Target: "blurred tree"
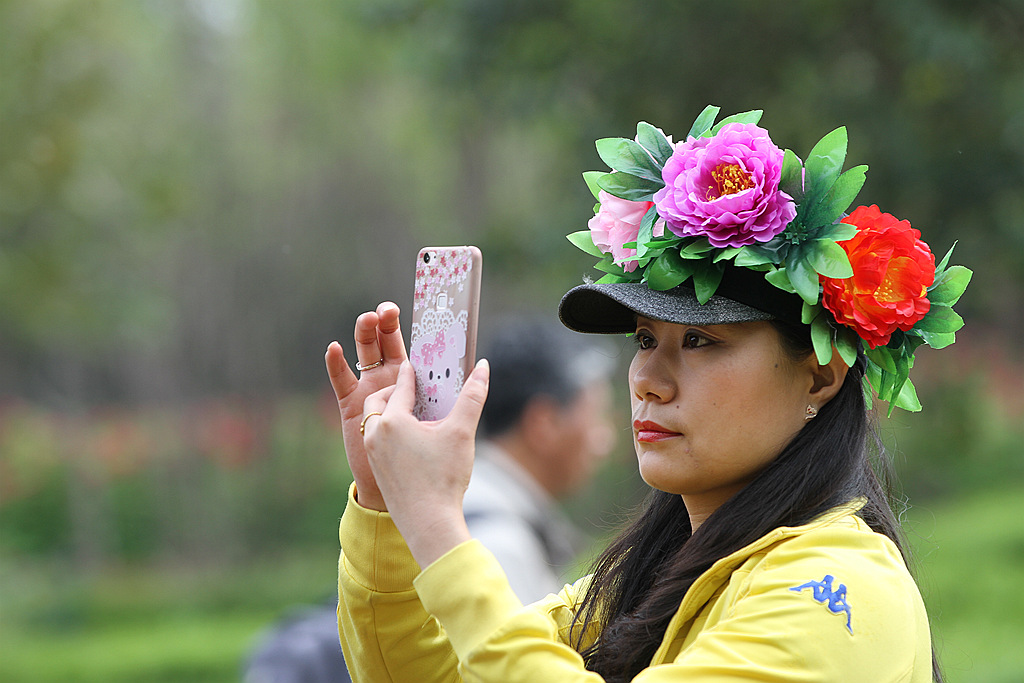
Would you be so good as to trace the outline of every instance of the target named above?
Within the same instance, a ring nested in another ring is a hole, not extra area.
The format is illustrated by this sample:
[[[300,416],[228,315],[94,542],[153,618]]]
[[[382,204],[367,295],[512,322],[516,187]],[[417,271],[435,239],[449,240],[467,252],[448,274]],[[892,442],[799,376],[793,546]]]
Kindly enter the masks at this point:
[[[267,0],[167,0],[22,3],[0,0],[0,121],[0,392],[68,406],[114,400],[158,401],[225,391],[245,395],[321,385],[320,351],[332,337],[346,339],[351,319],[381,296],[404,303],[412,282],[401,259],[426,243],[477,243],[486,252],[484,312],[536,306],[552,311],[560,293],[590,270],[590,259],[566,245],[563,235],[585,224],[592,201],[577,174],[602,165],[592,147],[596,137],[628,135],[637,119],[648,120],[678,135],[708,101],[732,111],[763,107],[775,140],[803,155],[830,128],[849,126],[852,162],[872,166],[862,198],[913,222],[941,255],[958,238],[958,259],[978,272],[960,310],[1008,339],[1020,339],[1024,250],[1024,10],[1013,0],[971,3],[796,0],[784,4],[734,0],[712,3],[658,0],[628,6],[609,0],[314,0],[284,4]]]

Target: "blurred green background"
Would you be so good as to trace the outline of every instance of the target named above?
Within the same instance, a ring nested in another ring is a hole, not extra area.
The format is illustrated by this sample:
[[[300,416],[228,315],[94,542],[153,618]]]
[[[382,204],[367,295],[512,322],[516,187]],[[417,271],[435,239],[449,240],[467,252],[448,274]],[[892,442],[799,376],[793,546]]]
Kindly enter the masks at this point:
[[[958,239],[954,260],[975,270],[974,282],[957,308],[968,322],[955,348],[920,352],[914,377],[926,411],[879,419],[912,506],[905,519],[949,682],[1024,681],[1024,277],[1024,1],[844,1],[523,0],[0,0],[0,679],[7,681],[232,681],[258,633],[294,605],[322,600],[331,593],[337,557],[336,525],[349,479],[321,357],[330,339],[349,345],[353,317],[382,299],[410,301],[414,253],[423,244],[479,244],[485,255],[482,335],[502,311],[542,311],[552,316],[561,293],[588,273],[593,259],[573,249],[563,236],[584,226],[594,203],[579,174],[602,166],[592,145],[595,137],[630,136],[639,119],[679,136],[708,102],[730,113],[759,107],[776,143],[804,155],[823,134],[842,124],[850,129],[850,163],[872,167],[859,200],[910,220],[940,256]],[[617,518],[639,487],[626,449],[569,508],[590,527]]]

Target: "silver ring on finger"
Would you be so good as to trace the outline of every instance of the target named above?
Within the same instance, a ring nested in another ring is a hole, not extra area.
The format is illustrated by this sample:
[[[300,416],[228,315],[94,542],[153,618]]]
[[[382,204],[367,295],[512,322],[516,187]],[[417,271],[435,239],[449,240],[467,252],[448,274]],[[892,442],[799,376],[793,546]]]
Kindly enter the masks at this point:
[[[363,365],[357,361],[355,365],[356,369],[360,372],[373,369],[380,366],[384,364],[384,359],[382,358],[377,361],[373,363],[367,365]]]

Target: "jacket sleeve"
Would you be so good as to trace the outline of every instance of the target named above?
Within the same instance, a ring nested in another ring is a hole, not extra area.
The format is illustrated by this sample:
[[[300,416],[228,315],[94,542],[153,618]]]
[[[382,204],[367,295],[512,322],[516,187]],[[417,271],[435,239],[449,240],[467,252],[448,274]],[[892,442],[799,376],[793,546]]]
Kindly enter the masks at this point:
[[[354,486],[350,488],[348,503],[340,524],[339,537],[341,544],[338,578],[339,601],[337,613],[341,645],[352,680],[357,683],[452,682],[461,680],[457,672],[457,660],[439,624],[425,612],[413,586],[413,579],[419,572],[419,568],[388,514],[363,508],[354,501]]]
[[[577,596],[582,589],[584,579],[532,605],[523,606],[512,591],[497,560],[479,541],[473,540],[457,546],[425,569],[414,581],[425,608],[441,623],[460,662],[460,670],[465,681],[513,683],[596,683],[604,679],[586,669],[582,658],[570,644],[570,629]]]
[[[568,645],[575,601],[585,579],[528,607],[519,602],[496,558],[477,539],[461,544],[421,572],[389,515],[364,508],[355,503],[353,486],[339,529],[340,542],[338,623],[342,647],[352,679],[357,683],[377,683],[485,681],[544,683],[596,682],[603,679],[585,670],[581,656]]]

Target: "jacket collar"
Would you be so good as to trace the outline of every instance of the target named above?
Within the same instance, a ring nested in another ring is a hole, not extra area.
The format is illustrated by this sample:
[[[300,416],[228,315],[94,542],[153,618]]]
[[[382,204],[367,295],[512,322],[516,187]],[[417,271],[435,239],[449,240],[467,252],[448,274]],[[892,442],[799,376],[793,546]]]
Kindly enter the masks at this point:
[[[844,518],[853,516],[863,508],[867,501],[863,498],[858,498],[846,503],[832,508],[804,525],[793,527],[777,527],[752,543],[717,561],[692,584],[666,630],[666,635],[654,656],[653,661],[658,662],[664,659],[674,637],[684,623],[694,616],[738,567],[751,556],[785,539],[801,535],[815,529],[833,524]]]

